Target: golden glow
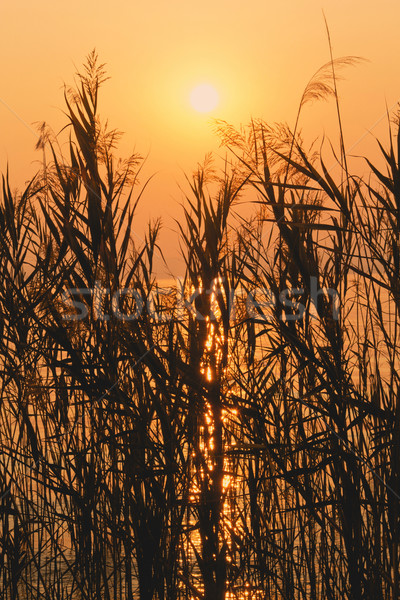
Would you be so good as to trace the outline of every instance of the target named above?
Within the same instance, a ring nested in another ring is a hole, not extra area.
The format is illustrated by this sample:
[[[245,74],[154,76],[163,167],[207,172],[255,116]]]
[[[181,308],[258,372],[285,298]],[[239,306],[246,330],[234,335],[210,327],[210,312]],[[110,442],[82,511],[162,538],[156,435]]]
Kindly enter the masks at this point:
[[[190,96],[190,102],[193,108],[197,111],[203,113],[211,112],[213,110],[218,106],[219,102],[219,95],[216,89],[210,84],[205,83],[197,86],[191,91]]]

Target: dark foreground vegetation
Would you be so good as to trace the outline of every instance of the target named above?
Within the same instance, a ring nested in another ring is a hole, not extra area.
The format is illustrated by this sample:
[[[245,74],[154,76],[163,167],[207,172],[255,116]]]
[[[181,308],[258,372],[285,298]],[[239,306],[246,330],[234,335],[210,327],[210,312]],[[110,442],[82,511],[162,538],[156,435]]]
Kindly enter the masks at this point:
[[[0,354],[1,376],[0,417],[0,589],[4,600],[87,600],[270,599],[384,600],[400,598],[400,384],[399,380],[400,240],[400,141],[397,124],[380,148],[385,168],[367,162],[368,174],[364,180],[350,173],[339,120],[340,147],[335,161],[306,151],[297,131],[256,121],[241,133],[219,122],[223,143],[231,150],[232,164],[219,174],[205,164],[189,181],[180,234],[186,265],[185,280],[160,292],[153,270],[155,255],[160,255],[158,223],[151,225],[142,244],[133,236],[141,159],[135,155],[123,163],[115,158],[116,133],[105,130],[98,118],[98,92],[105,75],[92,53],[74,91],[65,93],[70,138],[63,144],[43,126],[39,146],[43,152],[43,169],[21,194],[12,193],[4,177],[0,210]],[[327,94],[336,98],[335,61],[324,68],[309,82],[300,104]],[[250,190],[258,190],[252,219],[241,220],[239,206]],[[74,306],[67,302],[67,290],[76,289]],[[137,314],[137,319],[123,319],[121,314]],[[182,290],[187,301],[176,302]],[[332,292],[315,294],[324,287]]]

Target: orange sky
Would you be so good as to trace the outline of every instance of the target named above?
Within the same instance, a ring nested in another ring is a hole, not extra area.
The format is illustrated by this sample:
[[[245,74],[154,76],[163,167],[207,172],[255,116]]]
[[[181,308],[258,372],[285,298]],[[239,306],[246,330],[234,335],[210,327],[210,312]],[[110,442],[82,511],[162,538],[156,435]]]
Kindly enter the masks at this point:
[[[41,156],[34,151],[36,140],[34,122],[46,120],[56,130],[63,126],[63,82],[72,83],[74,73],[95,46],[112,79],[104,85],[100,111],[111,125],[126,132],[120,146],[121,155],[128,155],[134,148],[144,154],[149,153],[147,173],[158,171],[138,216],[137,234],[139,239],[146,217],[162,215],[167,228],[174,227],[171,217],[178,217],[182,195],[177,184],[184,181],[183,172],[191,172],[208,150],[222,152],[208,122],[210,116],[197,113],[190,107],[188,99],[191,88],[203,81],[213,84],[221,96],[220,106],[210,115],[238,124],[247,122],[250,117],[261,117],[270,122],[286,121],[293,125],[299,99],[308,80],[320,65],[330,60],[322,9],[329,23],[335,56],[358,55],[371,61],[347,70],[340,91],[347,144],[355,154],[373,153],[374,147],[371,136],[363,137],[367,129],[386,139],[385,102],[391,107],[400,97],[399,39],[400,3],[395,2],[288,0],[273,3],[266,0],[203,0],[200,4],[189,0],[116,1],[92,0],[60,2],[55,0],[18,1],[3,0],[0,9],[0,168],[3,172],[9,161],[12,185],[20,187],[35,171]],[[331,102],[317,106],[306,106],[301,123],[313,138],[325,132],[334,136],[334,107]],[[175,235],[166,232],[167,239],[172,240]],[[173,265],[175,250],[169,252]]]

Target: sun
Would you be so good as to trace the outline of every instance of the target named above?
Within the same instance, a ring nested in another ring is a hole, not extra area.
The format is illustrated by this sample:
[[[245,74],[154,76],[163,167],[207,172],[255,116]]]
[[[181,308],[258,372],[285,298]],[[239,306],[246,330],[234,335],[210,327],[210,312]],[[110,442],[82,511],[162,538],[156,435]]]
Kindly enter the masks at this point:
[[[212,85],[204,83],[193,88],[190,94],[190,102],[193,108],[197,111],[203,113],[210,112],[218,106],[219,102],[219,95],[216,89]]]

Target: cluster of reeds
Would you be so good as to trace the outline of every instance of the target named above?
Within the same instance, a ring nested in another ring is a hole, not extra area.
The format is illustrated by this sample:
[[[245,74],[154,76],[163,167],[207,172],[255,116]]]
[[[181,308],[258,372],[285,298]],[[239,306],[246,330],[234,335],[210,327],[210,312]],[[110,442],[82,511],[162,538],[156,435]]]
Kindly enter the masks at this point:
[[[387,173],[368,162],[369,180],[350,175],[342,133],[334,178],[322,155],[307,154],[298,132],[253,121],[248,129],[238,132],[221,122],[222,139],[236,158],[221,174],[201,165],[190,180],[180,232],[186,270],[181,289],[161,293],[153,273],[154,255],[163,251],[158,244],[159,223],[150,226],[143,243],[134,243],[135,209],[145,186],[139,187],[141,158],[135,155],[123,162],[115,157],[118,132],[106,130],[98,117],[98,93],[106,75],[92,52],[74,90],[65,93],[70,135],[64,145],[43,126],[39,146],[44,152],[43,170],[21,194],[13,194],[4,176],[0,212],[0,361],[1,365],[0,442],[0,585],[4,599],[139,600],[203,598],[209,600],[257,598],[296,599],[384,599],[400,597],[400,402],[398,332],[400,303],[400,152],[398,124],[387,151],[381,144]],[[325,66],[307,86],[301,104],[327,93],[337,98],[335,69],[352,61],[348,59]],[[258,192],[251,222],[242,220],[236,206],[251,188]],[[180,291],[193,298],[182,308],[175,303]],[[66,306],[66,291],[74,289],[75,305]],[[122,290],[117,311],[113,299]],[[122,316],[141,313],[133,320]]]

